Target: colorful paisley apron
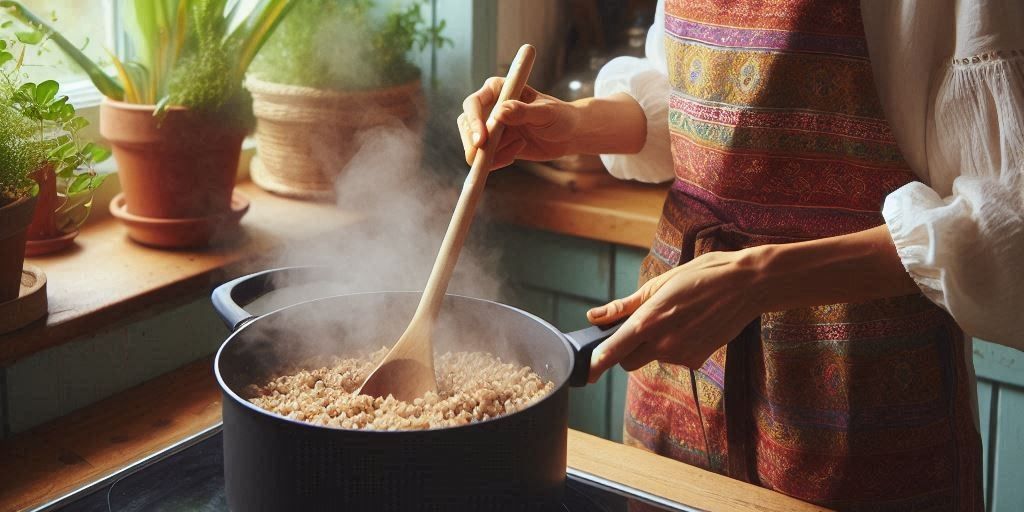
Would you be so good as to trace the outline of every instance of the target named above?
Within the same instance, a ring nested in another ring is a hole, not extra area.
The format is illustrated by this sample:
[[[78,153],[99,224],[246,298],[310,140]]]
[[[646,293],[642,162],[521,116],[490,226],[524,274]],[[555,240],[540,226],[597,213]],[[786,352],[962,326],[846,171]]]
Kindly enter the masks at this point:
[[[964,358],[964,336],[950,316],[920,294],[857,304],[839,304],[765,314],[697,370],[655,362],[630,374],[623,436],[627,443],[811,502],[843,510],[981,510],[981,441],[972,420],[971,382]],[[671,90],[669,119],[676,176],[652,248],[641,269],[641,282],[704,253],[847,234],[884,224],[880,211],[886,195],[915,178],[900,153],[876,96],[857,0],[666,0],[666,45]]]

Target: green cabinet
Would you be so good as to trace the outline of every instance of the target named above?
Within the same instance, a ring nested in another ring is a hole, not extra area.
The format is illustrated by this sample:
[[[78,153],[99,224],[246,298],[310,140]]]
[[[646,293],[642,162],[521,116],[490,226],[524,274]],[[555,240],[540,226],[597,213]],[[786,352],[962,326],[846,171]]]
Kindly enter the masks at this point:
[[[508,299],[512,304],[548,320],[564,331],[579,329],[587,326],[586,311],[590,308],[629,294],[636,290],[640,262],[646,254],[644,250],[536,231],[512,228],[500,238],[506,254],[502,270],[511,281],[513,290]],[[595,384],[570,391],[570,424],[572,428],[617,441],[622,439],[623,417],[627,373],[617,366]]]
[[[974,340],[974,355],[975,370],[978,378],[979,423],[983,442],[984,478],[988,510],[995,512],[1024,511],[1024,352],[980,340]]]

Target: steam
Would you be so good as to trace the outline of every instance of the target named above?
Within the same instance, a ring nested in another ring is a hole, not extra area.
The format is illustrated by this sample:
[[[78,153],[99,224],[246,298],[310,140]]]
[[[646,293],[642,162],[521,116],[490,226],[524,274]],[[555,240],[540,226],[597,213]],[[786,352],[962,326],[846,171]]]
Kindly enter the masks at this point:
[[[268,338],[287,339],[274,353],[295,363],[298,354],[362,355],[395,342],[410,320],[429,275],[461,190],[461,181],[451,183],[452,170],[422,158],[421,135],[398,120],[358,132],[349,143],[358,147],[338,176],[336,184],[337,208],[358,215],[360,219],[319,239],[288,246],[272,260],[270,267],[319,266],[320,270],[298,277],[281,274],[273,282],[277,289],[245,308],[254,313],[264,313],[312,299],[367,292],[413,291],[399,300],[379,301],[351,310],[340,310],[329,301],[296,309],[286,315],[276,315],[261,322]],[[487,244],[489,225],[478,214],[466,245],[462,250],[447,293],[498,301],[504,285],[497,271],[500,255],[493,244]],[[482,328],[487,319],[460,317],[443,309],[434,351],[439,354],[449,350],[485,350],[519,360],[530,360],[519,349],[509,352],[505,327]],[[315,147],[312,154],[322,156],[327,166],[337,153],[332,147]],[[455,176],[464,177],[467,168],[460,158],[454,158]],[[469,333],[489,331],[486,338]],[[453,127],[451,137],[458,137]]]
[[[358,147],[348,164],[340,171],[336,184],[337,208],[362,217],[352,224],[318,239],[286,248],[275,261],[276,266],[313,265],[324,267],[322,288],[334,294],[381,291],[423,290],[459,194],[458,187],[445,186],[443,175],[420,161],[420,135],[396,121],[359,132],[351,143]],[[497,253],[471,241],[461,254],[448,292],[493,299],[498,296],[502,283],[495,276]],[[278,286],[289,286],[289,282],[277,282]]]
[[[278,289],[245,308],[257,315],[300,303],[304,305],[265,318],[250,327],[238,351],[254,351],[246,358],[269,370],[302,363],[304,359],[315,355],[362,356],[395,342],[408,325],[425,285],[458,198],[467,169],[455,125],[462,94],[457,98],[433,98],[434,116],[420,115],[429,125],[426,145],[420,131],[409,127],[394,115],[386,122],[350,135],[335,134],[328,125],[311,145],[311,155],[336,174],[336,207],[345,212],[359,216],[359,220],[320,238],[288,246],[260,266],[264,268],[316,265],[319,269],[300,278],[281,274],[273,283]],[[501,306],[453,301],[443,307],[435,335],[435,355],[451,350],[488,351],[506,360],[528,365],[543,376],[554,379],[568,370],[556,362],[565,359],[565,347],[556,342],[539,350],[527,341],[546,341],[552,333],[542,325]],[[466,244],[462,250],[447,293],[500,301],[506,288],[499,271],[499,244],[489,243],[494,228],[478,212]],[[373,66],[353,64],[335,53],[351,52],[349,45],[337,43],[337,31],[329,31],[330,40],[318,46],[325,61],[346,71],[372,72]],[[369,105],[361,111],[342,114],[350,118],[374,119],[389,115],[388,109]],[[352,294],[385,291],[410,291],[403,295],[365,295],[355,299]],[[310,302],[315,298],[349,296]],[[245,383],[261,380],[249,377]]]

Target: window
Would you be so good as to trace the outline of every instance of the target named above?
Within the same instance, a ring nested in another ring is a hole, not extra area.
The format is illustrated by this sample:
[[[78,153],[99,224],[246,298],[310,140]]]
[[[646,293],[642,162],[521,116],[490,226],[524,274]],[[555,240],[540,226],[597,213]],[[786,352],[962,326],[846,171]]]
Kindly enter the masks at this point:
[[[107,51],[114,52],[121,50],[115,27],[116,20],[115,9],[117,0],[22,0],[23,4],[34,13],[55,27],[72,43],[79,46],[87,56],[101,63],[110,62]],[[82,70],[52,43],[39,53],[26,55],[24,70],[32,81],[55,79],[61,83],[61,92],[69,96],[72,103],[81,108],[98,105],[100,96]]]

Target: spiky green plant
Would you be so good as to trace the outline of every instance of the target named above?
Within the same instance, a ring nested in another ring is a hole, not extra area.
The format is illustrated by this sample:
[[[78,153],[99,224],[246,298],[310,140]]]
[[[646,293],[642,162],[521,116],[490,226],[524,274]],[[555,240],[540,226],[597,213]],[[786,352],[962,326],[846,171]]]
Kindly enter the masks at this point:
[[[116,77],[109,76],[100,65],[87,57],[50,25],[16,1],[1,0],[0,7],[32,29],[51,39],[74,62],[84,70],[101,93],[113,99],[133,103],[158,105],[157,114],[167,105],[180,105],[203,111],[219,111],[238,103],[242,78],[256,54],[296,0],[258,0],[250,10],[242,10],[240,0],[118,0],[123,11],[133,58],[125,62],[111,54],[117,73]]]
[[[444,20],[435,26],[428,25],[422,11],[423,1],[419,0],[389,10],[382,15],[378,14],[374,0],[296,0],[296,5],[259,53],[251,68],[252,75],[264,81],[325,89],[352,90],[384,87],[408,82],[420,76],[420,71],[409,59],[409,52],[415,48],[421,51],[431,44],[439,47],[453,43],[442,35],[445,25]]]

